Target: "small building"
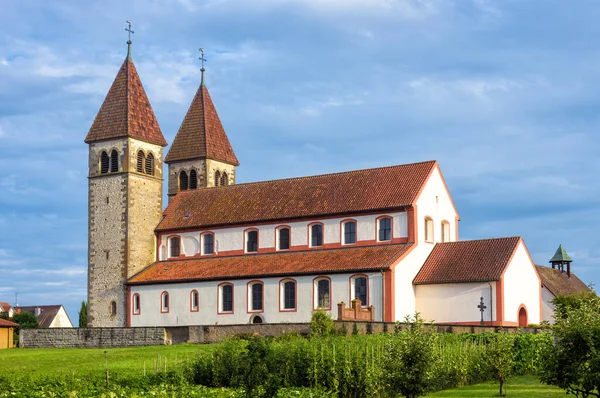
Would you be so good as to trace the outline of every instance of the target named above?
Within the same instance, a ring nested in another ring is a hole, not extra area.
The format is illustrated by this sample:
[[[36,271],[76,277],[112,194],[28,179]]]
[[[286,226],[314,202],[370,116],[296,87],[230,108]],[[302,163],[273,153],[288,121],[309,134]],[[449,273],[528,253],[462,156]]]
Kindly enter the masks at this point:
[[[11,318],[14,314],[14,309],[9,303],[5,302],[0,302],[0,313],[8,313],[8,317]]]
[[[63,305],[48,305],[44,306],[31,306],[19,307],[19,311],[31,312],[35,315],[41,328],[73,328],[73,325]]]
[[[572,259],[560,244],[559,247],[554,255],[549,262],[552,264],[552,268],[539,265],[535,265],[541,280],[542,290],[542,320],[552,323],[555,321],[553,317],[555,305],[551,301],[558,296],[566,296],[584,293],[590,291],[589,287],[571,272],[571,267]]]
[[[14,345],[13,337],[14,335],[14,329],[18,327],[19,325],[13,322],[6,320],[0,318],[0,349],[12,348]]]

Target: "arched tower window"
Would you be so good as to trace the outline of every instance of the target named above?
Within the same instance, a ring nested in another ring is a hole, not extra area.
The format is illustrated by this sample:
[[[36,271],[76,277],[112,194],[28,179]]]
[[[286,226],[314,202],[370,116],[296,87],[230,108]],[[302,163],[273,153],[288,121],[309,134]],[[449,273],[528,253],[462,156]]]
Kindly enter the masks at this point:
[[[117,314],[117,305],[116,301],[112,301],[111,304],[111,315],[114,316]]]
[[[188,183],[188,176],[186,172],[187,171],[181,171],[179,177],[179,185],[180,191],[187,190],[189,186]]]
[[[152,153],[149,153],[145,161],[145,170],[146,174],[150,175],[154,175],[154,157]]]
[[[102,151],[101,153],[100,160],[100,174],[106,174],[109,172],[109,168],[110,160],[108,155],[106,151]]]
[[[119,166],[119,155],[117,151],[118,150],[112,150],[110,158],[110,172],[118,172]]]
[[[218,171],[216,171],[215,174],[215,179],[214,183],[215,187],[218,187],[220,185],[221,177],[221,173]]]
[[[143,168],[145,157],[143,151],[139,150],[141,151],[138,151],[137,158],[136,171],[140,173],[143,173]]]
[[[193,169],[190,171],[189,180],[189,189],[197,189],[197,173],[195,169]]]
[[[225,172],[223,172],[221,177],[220,184],[222,186],[227,186],[228,184],[228,174]]]

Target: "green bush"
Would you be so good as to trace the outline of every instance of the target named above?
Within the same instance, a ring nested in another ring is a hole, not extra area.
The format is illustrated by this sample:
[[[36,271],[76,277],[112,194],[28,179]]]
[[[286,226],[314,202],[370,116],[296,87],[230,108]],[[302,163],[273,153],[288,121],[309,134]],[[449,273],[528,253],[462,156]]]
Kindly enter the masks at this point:
[[[323,310],[317,310],[313,312],[311,319],[310,326],[309,338],[321,337],[330,336],[335,333],[334,321],[329,314]]]

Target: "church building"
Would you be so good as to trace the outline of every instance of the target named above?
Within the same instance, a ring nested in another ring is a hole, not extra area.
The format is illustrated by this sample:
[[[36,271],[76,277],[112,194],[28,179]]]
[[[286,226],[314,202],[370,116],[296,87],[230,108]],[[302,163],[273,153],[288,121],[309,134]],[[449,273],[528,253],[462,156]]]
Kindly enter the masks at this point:
[[[88,318],[90,327],[170,326],[296,322],[310,322],[312,312],[321,308],[337,318],[354,299],[371,320],[393,322],[420,311],[422,318],[440,323],[524,326],[542,321],[542,282],[522,237],[513,237],[464,241],[459,240],[459,215],[437,161],[430,161],[330,174],[248,183],[236,183],[236,172],[239,162],[218,115],[202,75],[200,85],[165,157],[162,150],[167,145],[132,60],[130,40],[127,55],[86,137],[89,148],[89,227]],[[167,186],[169,202],[163,212],[163,181]],[[169,172],[163,177],[163,160]]]

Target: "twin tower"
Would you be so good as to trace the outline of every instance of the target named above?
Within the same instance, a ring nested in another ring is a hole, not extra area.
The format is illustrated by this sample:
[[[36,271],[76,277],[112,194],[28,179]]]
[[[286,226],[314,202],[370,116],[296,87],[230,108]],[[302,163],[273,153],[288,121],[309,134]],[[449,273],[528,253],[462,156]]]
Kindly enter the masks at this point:
[[[146,94],[131,57],[131,43],[129,40],[127,55],[85,139],[89,147],[88,242],[88,327],[127,327],[128,297],[127,279],[156,261],[156,243],[154,230],[162,218],[163,203],[163,148],[167,145]],[[202,70],[202,81],[167,155],[164,160],[168,165],[168,195],[170,199],[180,191],[235,184],[235,169],[239,163],[221,123],[204,82],[204,70]]]

